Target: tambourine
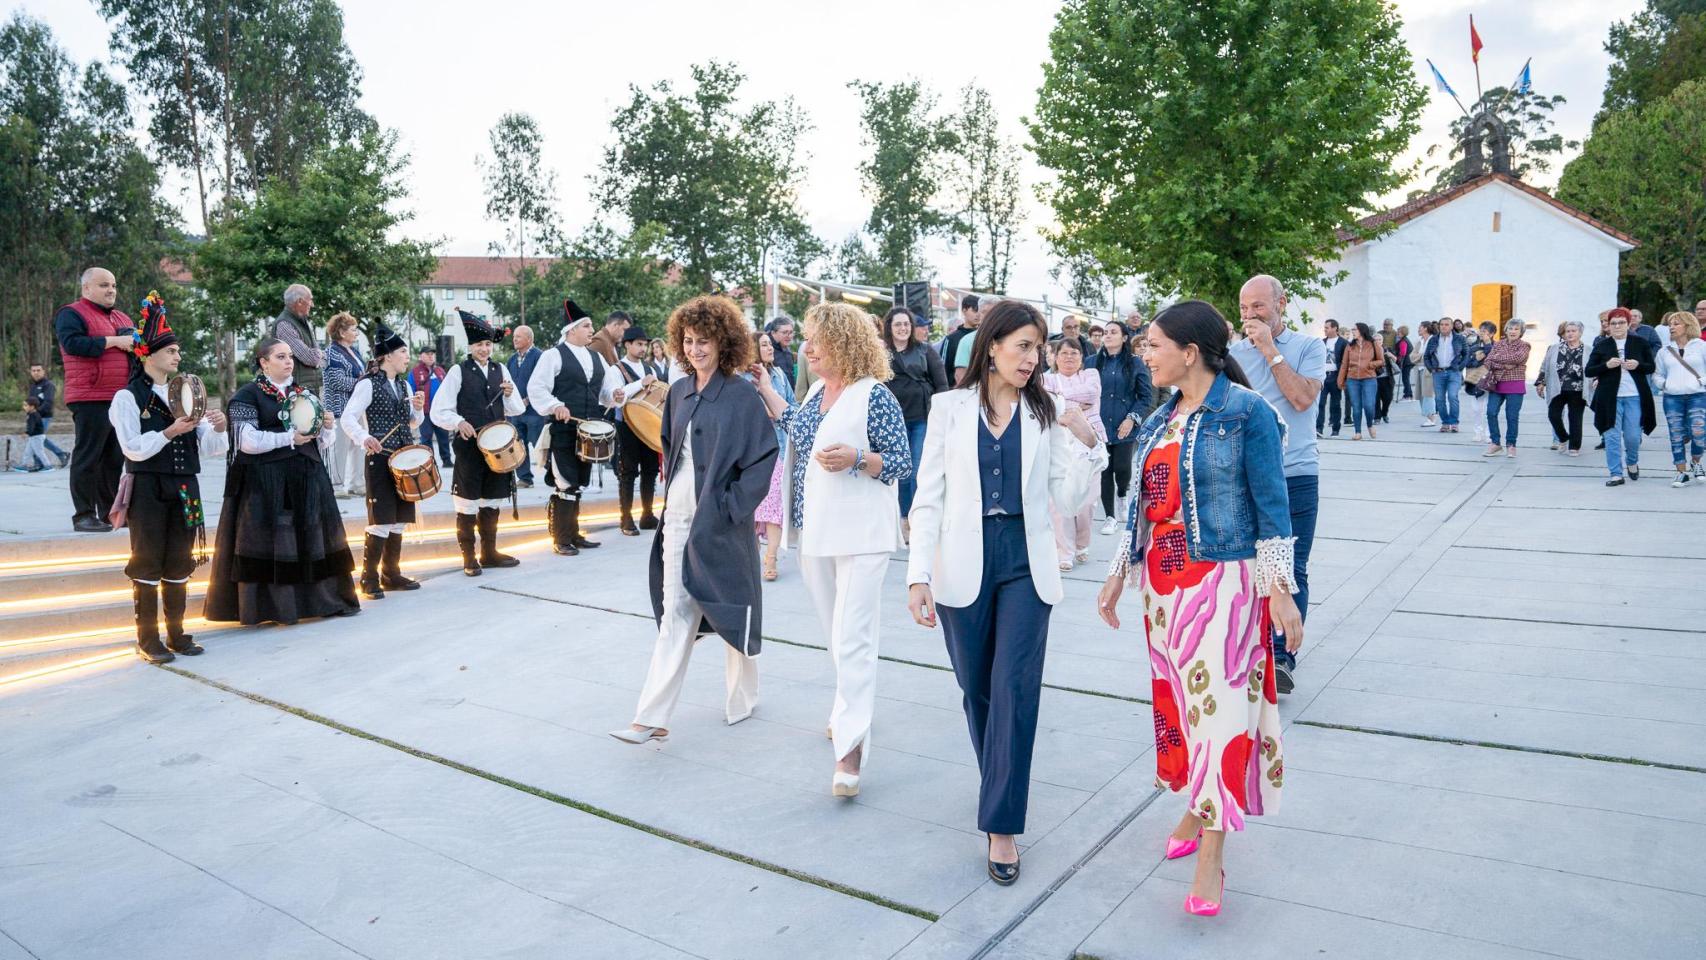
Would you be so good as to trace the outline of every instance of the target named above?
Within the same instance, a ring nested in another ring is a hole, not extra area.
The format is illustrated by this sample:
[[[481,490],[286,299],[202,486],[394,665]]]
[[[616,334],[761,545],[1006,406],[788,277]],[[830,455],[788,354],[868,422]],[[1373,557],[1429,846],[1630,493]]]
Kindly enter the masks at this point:
[[[323,427],[323,409],[318,399],[314,394],[306,392],[294,393],[284,411],[286,421],[294,431],[310,437],[317,437]]]
[[[178,374],[169,381],[167,390],[171,414],[174,419],[190,418],[199,420],[206,414],[206,392],[202,381],[195,374]]]

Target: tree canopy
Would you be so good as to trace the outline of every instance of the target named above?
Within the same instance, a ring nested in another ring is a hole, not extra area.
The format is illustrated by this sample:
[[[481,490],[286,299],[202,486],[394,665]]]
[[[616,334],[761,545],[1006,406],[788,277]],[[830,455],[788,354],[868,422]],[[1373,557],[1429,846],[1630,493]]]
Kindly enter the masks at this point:
[[[1560,155],[1581,146],[1581,141],[1566,140],[1554,129],[1553,111],[1567,100],[1561,95],[1547,96],[1530,91],[1524,94],[1502,86],[1487,89],[1471,108],[1468,116],[1460,114],[1453,119],[1450,129],[1451,145],[1446,151],[1448,161],[1436,161],[1442,145],[1437,143],[1429,147],[1424,156],[1433,164],[1423,171],[1424,179],[1432,177],[1431,185],[1412,194],[1442,190],[1456,183],[1460,176],[1462,141],[1475,117],[1487,108],[1504,123],[1509,140],[1512,177],[1527,181],[1548,173]]]
[[[557,261],[543,273],[529,267],[519,274],[529,302],[536,303],[527,320],[540,344],[549,345],[557,339],[564,321],[562,302],[565,297],[573,298],[578,305],[600,320],[611,311],[623,310],[652,335],[661,334],[670,311],[693,293],[679,282],[666,257],[667,236],[657,224],[646,224],[626,235],[604,225],[595,223],[557,249]],[[514,323],[520,322],[519,299],[523,291],[508,287],[491,290],[493,313]]]
[[[852,281],[880,285],[921,278],[926,268],[922,246],[927,238],[950,231],[955,219],[937,207],[946,174],[945,155],[959,140],[935,115],[936,97],[917,80],[888,84],[856,82],[850,84],[862,100],[861,120],[865,146],[870,151],[859,166],[863,191],[872,204],[864,229],[874,240],[866,263],[861,265],[862,277],[847,276]]]
[[[1596,125],[1610,113],[1658,101],[1687,80],[1706,78],[1706,58],[1700,54],[1706,47],[1706,0],[1648,0],[1647,7],[1629,20],[1612,24],[1604,49],[1612,56],[1601,110],[1595,121]]]
[[[556,173],[544,166],[541,155],[542,137],[532,116],[520,113],[505,113],[490,131],[491,159],[479,158],[487,196],[486,217],[505,224],[505,242],[490,244],[494,256],[514,250],[518,273],[525,263],[528,249],[538,250],[557,240]],[[517,323],[527,323],[525,283],[517,279]]]
[[[1401,185],[1410,173],[1395,162],[1416,131],[1426,92],[1416,79],[1395,11],[1382,0],[1101,0],[1067,0],[1057,16],[1031,131],[1033,150],[1056,181],[1042,191],[1058,223],[1050,238],[1064,254],[1091,253],[1109,274],[1144,277],[1154,288],[1203,297],[1230,307],[1242,280],[1257,271],[1272,274],[1296,291],[1309,292],[1332,280],[1321,267],[1340,247],[1334,231],[1351,225],[1371,198]]]

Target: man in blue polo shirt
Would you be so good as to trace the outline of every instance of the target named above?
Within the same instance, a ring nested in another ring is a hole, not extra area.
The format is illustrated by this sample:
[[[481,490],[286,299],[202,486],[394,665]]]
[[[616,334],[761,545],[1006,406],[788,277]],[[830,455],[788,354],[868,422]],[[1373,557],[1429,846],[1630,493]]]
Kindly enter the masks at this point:
[[[1316,410],[1326,372],[1326,353],[1323,341],[1289,329],[1284,320],[1287,297],[1277,278],[1259,274],[1246,282],[1240,290],[1240,313],[1246,338],[1231,345],[1230,355],[1238,362],[1251,384],[1279,413],[1287,428],[1283,465],[1290,504],[1297,606],[1306,619],[1308,612],[1307,567],[1317,521],[1319,458],[1315,428]],[[1296,658],[1286,651],[1283,637],[1273,636],[1277,692],[1288,693],[1292,691]]]
[[[519,325],[512,332],[513,354],[504,362],[518,391],[525,397],[528,384],[542,353],[534,344],[533,332],[528,325]],[[543,432],[545,419],[528,403],[522,414],[507,419],[517,428],[518,437],[530,452]],[[523,488],[533,487],[531,455],[517,467],[517,484]]]

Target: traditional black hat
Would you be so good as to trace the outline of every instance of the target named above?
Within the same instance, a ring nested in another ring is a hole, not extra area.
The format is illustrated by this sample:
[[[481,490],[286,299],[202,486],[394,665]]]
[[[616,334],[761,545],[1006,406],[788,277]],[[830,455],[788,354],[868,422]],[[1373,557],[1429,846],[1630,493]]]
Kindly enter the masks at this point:
[[[591,314],[582,309],[571,299],[565,299],[564,303],[565,323],[571,324],[582,319],[592,319]]]
[[[143,357],[171,345],[179,343],[179,339],[169,326],[165,304],[158,292],[151,290],[140,306],[137,330],[133,335],[135,342],[133,353],[137,356]]]
[[[397,350],[405,348],[407,344],[399,335],[381,323],[377,325],[373,343],[373,353],[376,358],[383,357]]]
[[[627,328],[623,335],[622,341],[624,344],[634,341],[648,341],[651,339],[640,326],[636,324]]]
[[[483,317],[471,313],[461,308],[456,308],[465,332],[469,345],[484,341],[494,341],[500,338],[501,334]]]

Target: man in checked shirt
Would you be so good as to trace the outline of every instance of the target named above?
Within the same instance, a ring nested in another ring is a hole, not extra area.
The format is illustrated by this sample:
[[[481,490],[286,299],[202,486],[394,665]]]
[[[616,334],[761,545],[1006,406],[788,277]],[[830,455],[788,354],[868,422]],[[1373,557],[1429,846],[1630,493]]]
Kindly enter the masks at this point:
[[[316,396],[321,395],[323,380],[324,354],[317,344],[314,330],[307,319],[314,305],[310,288],[301,284],[292,284],[285,289],[283,297],[285,306],[272,327],[270,335],[281,340],[290,347],[295,362],[294,381],[305,390]]]

